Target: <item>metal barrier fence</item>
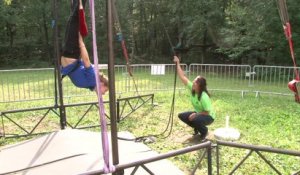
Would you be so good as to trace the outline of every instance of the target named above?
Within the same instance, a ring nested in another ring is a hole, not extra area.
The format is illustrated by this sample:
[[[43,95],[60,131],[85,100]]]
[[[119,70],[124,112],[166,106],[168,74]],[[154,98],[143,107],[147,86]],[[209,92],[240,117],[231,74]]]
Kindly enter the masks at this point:
[[[294,78],[294,74],[293,67],[273,66],[263,66],[257,65],[252,68],[248,65],[201,64],[193,64],[189,65],[181,64],[191,80],[198,75],[206,76],[209,89],[213,90],[232,91],[248,91],[279,94],[292,94],[287,87],[287,83]],[[54,69],[48,68],[42,69],[30,69],[0,70],[0,102],[4,103],[11,102],[51,99],[55,99],[55,92]],[[134,83],[137,87],[138,92],[148,92],[172,90],[174,85],[174,78],[175,64],[137,64],[132,66],[133,77],[128,76],[126,65],[115,65],[115,85],[117,94],[137,92]],[[96,95],[93,92],[75,87],[71,82],[68,77],[63,79],[63,90],[65,98],[82,97],[92,97]],[[101,64],[100,69],[107,76],[107,66]],[[177,83],[177,88],[183,88],[182,83]]]
[[[251,67],[248,65],[234,65],[214,64],[191,64],[189,67],[189,74],[190,80],[198,75],[200,75],[206,77],[209,89],[218,89],[226,91],[236,90],[239,91],[245,90],[249,90],[251,83]]]
[[[123,93],[126,92],[135,92],[136,90],[134,87],[134,83],[136,83],[139,92],[150,92],[159,91],[172,90],[174,85],[174,79],[175,65],[173,64],[137,64],[131,66],[133,75],[133,78],[129,77],[126,72],[121,73],[126,76],[125,77],[117,79],[116,80],[116,84],[120,84],[121,81],[125,81],[117,88],[117,92]],[[183,69],[187,70],[187,65],[183,64],[182,65]],[[179,83],[178,87],[182,87]]]
[[[295,76],[294,73],[294,67],[273,66],[269,66],[255,65],[253,68],[253,72],[252,81],[253,85],[255,88],[255,90],[267,93],[273,92],[272,93],[290,94],[291,92],[287,87],[287,83],[292,80],[293,80]],[[300,70],[299,66],[298,68],[298,72]]]
[[[43,69],[28,69],[6,70],[0,71],[0,102],[13,102],[37,100],[51,99],[55,99],[55,82],[54,69],[50,68]],[[119,94],[131,92],[136,92],[135,83],[137,87],[138,92],[151,92],[161,90],[169,90],[173,88],[175,65],[171,64],[158,65],[154,64],[150,65],[143,64],[131,65],[133,77],[128,76],[126,65],[115,65],[115,79],[116,93]],[[79,97],[95,97],[95,93],[88,90],[75,87],[67,76],[63,80],[63,88],[64,98]],[[106,75],[107,75],[107,66],[100,65],[100,71]],[[186,65],[182,66],[187,69]]]
[[[4,70],[0,71],[0,102],[24,101],[30,100],[45,99],[54,97],[54,69],[44,68],[46,69],[28,69],[8,70]]]

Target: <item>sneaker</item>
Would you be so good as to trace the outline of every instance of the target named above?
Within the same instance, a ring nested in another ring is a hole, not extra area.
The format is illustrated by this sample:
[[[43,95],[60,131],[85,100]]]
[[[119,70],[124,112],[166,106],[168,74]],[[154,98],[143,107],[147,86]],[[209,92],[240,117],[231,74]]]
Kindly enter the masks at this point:
[[[198,130],[194,128],[194,131],[193,136],[195,136],[199,134]]]
[[[204,133],[206,134],[200,134],[200,139],[201,141],[205,141],[206,139],[206,137],[208,133]]]

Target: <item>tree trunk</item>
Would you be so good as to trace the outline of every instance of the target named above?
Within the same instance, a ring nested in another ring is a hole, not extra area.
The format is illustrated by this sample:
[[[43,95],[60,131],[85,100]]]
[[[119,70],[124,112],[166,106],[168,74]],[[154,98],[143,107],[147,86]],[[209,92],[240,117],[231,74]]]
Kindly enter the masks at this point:
[[[10,49],[12,49],[14,41],[14,37],[16,33],[16,25],[15,24],[11,24],[7,22],[6,25],[8,30],[8,34],[10,39]]]
[[[45,12],[44,10],[42,16],[43,18],[42,23],[43,21],[44,35],[45,39],[44,44],[45,44],[44,48],[45,46],[45,51],[49,53],[47,53],[48,59],[48,63],[51,64],[53,63],[52,58],[53,58],[52,51],[51,47],[49,43],[49,37],[48,32],[47,21]]]
[[[203,39],[203,43],[204,47],[202,47],[201,63],[202,64],[204,64],[204,59],[205,59],[207,54],[206,53],[207,48],[206,50],[207,46],[206,48],[207,40],[207,29],[204,30]]]

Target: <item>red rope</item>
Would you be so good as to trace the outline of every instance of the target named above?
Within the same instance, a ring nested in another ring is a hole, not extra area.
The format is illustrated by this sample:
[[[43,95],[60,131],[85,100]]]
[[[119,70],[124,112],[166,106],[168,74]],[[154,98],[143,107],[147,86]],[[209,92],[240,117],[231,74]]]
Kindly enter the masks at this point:
[[[293,45],[292,36],[291,24],[289,22],[289,18],[287,9],[286,0],[277,0],[278,9],[280,18],[281,19],[284,31],[284,33],[289,44],[290,52],[293,62],[294,69],[294,73],[295,79],[294,79],[288,83],[288,86],[290,90],[294,92],[296,102],[300,103],[300,98],[297,87],[297,83],[299,83],[300,82],[299,71],[298,71],[295,57]]]
[[[300,82],[299,71],[298,71],[295,57],[292,38],[291,26],[289,22],[288,22],[282,27],[284,28],[284,32],[289,44],[290,52],[293,61],[294,69],[295,79],[289,82],[288,85],[289,89],[294,92],[295,97],[295,101],[299,103],[300,103],[300,98],[299,93],[297,87],[297,83],[299,83]]]

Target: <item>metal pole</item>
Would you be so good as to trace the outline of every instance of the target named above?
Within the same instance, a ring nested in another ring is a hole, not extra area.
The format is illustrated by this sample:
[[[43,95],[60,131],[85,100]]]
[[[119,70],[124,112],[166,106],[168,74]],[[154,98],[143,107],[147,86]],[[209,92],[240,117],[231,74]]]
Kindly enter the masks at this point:
[[[296,156],[300,156],[300,152],[299,151],[291,150],[287,150],[275,148],[270,147],[266,146],[261,146],[245,144],[237,143],[234,142],[220,141],[218,139],[217,144],[220,145],[227,146],[231,147],[247,149],[254,151],[260,151],[274,153],[289,155]]]
[[[212,153],[211,149],[212,150],[211,146],[209,147],[207,147],[207,159],[208,171],[208,175],[212,175],[212,158],[211,151]]]
[[[62,81],[60,70],[60,65],[61,67],[60,60],[60,51],[58,26],[58,5],[57,1],[59,0],[53,0],[54,22],[55,20],[54,31],[54,35],[55,53],[56,57],[55,66],[57,78],[58,85],[59,86],[54,88],[58,88],[59,96],[59,100],[60,106],[59,104],[60,114],[60,121],[61,129],[65,129],[66,125],[66,118],[65,107],[63,101]]]
[[[107,29],[108,37],[107,35],[108,56],[109,60],[108,61],[108,68],[109,88],[109,97],[110,105],[109,103],[110,108],[111,132],[112,155],[114,165],[118,165],[119,163],[118,143],[117,136],[117,124],[116,107],[115,86],[114,62],[114,58],[113,39],[113,28],[112,7],[112,0],[107,0]],[[113,173],[114,175],[123,174],[122,171],[117,172]]]
[[[120,122],[120,102],[118,99],[116,103],[117,103],[117,122]]]
[[[220,150],[220,148],[218,144],[217,143],[216,150],[216,161],[217,171],[217,175],[219,175],[220,161],[219,163],[220,159],[220,154],[219,156],[220,152],[219,148]]]

